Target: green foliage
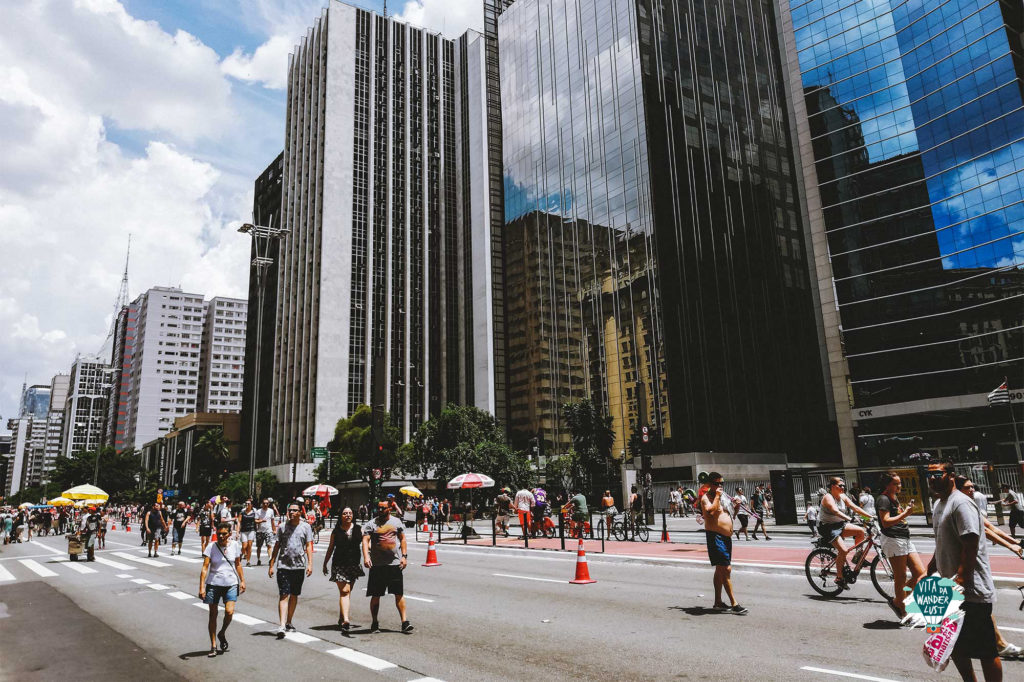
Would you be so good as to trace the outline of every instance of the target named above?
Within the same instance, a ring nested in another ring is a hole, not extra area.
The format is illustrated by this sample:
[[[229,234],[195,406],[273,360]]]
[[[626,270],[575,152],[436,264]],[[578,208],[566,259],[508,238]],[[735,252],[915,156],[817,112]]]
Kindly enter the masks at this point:
[[[112,448],[106,447],[96,451],[77,452],[67,457],[59,457],[52,472],[50,488],[55,489],[53,496],[74,486],[92,483],[96,464],[96,457],[99,456],[98,486],[113,498],[122,499],[130,499],[139,484],[140,468],[140,460],[137,452],[129,448],[118,452]]]
[[[193,449],[190,476],[190,490],[200,495],[204,495],[209,491],[213,490],[224,477],[229,467],[229,448],[222,428],[207,429],[200,437]],[[248,483],[248,473],[245,479]]]
[[[514,488],[529,485],[533,476],[526,453],[516,451],[507,445],[501,425],[491,414],[475,407],[448,405],[441,413],[420,427],[410,449],[402,450],[402,470],[424,476],[433,476],[442,484],[462,473],[472,472],[486,474],[494,479],[498,487],[508,486]]]
[[[358,478],[369,480],[372,469],[379,468],[384,472],[381,480],[388,480],[397,466],[401,434],[386,412],[382,413],[380,426],[375,434],[372,408],[361,404],[350,417],[339,419],[336,425],[334,436],[327,446],[331,459],[331,478],[336,481]],[[328,482],[326,461],[317,466],[315,474],[317,482]]]
[[[615,438],[611,417],[602,413],[600,409],[589,399],[566,403],[562,407],[562,416],[571,434],[574,449],[568,456],[571,460],[563,465],[570,470],[572,487],[577,487],[581,490],[590,491],[595,474],[604,477],[612,460],[612,448]]]
[[[244,501],[249,495],[249,476],[247,471],[241,471],[232,473],[220,480],[211,494],[226,495],[234,502]],[[260,491],[260,496],[272,495],[278,484],[278,480],[274,474],[266,470],[256,472],[254,483]]]
[[[16,506],[24,502],[35,504],[41,503],[44,495],[44,487],[36,486],[32,486],[23,489],[6,499],[2,504]],[[49,498],[58,497],[59,491],[53,492],[56,486],[50,485],[49,488],[50,491]]]

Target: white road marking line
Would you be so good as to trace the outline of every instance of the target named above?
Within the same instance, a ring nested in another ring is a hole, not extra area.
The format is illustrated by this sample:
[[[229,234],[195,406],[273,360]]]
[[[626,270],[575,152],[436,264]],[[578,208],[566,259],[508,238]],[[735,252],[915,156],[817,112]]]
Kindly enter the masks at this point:
[[[243,614],[236,612],[233,617],[234,620],[249,626],[255,626],[265,624],[266,621]]]
[[[170,589],[170,587],[162,584],[156,583],[150,583],[146,587],[159,591]]]
[[[135,578],[130,581],[134,583],[145,585],[150,583],[151,582],[146,579],[142,578]]]
[[[124,579],[129,579],[133,577],[133,575],[131,574],[117,574],[116,577]]]
[[[535,577],[498,573],[494,573],[493,576],[529,580],[556,583],[562,584],[568,581],[565,580],[559,580]]]
[[[173,555],[168,558],[181,562],[188,563],[203,563],[202,560],[190,557],[181,556]]]
[[[301,632],[286,632],[285,639],[301,644],[306,644],[317,641],[323,641],[318,638]]]
[[[106,565],[119,570],[134,570],[136,567],[99,556],[96,556],[96,562]]]
[[[168,596],[172,597],[179,600],[192,598],[192,595],[179,591],[178,591],[168,593]]]
[[[15,580],[14,575],[1,565],[0,567],[0,581],[11,581]]]
[[[423,677],[425,678],[419,678],[409,682],[444,682],[438,678],[428,677]]]
[[[41,542],[39,542],[32,546],[38,547],[47,551],[58,554],[65,555],[68,553],[63,550],[59,550]]]
[[[397,667],[397,665],[379,658],[345,647],[329,650],[326,653],[373,670],[378,671]]]
[[[84,565],[78,562],[72,562],[65,557],[63,557],[57,560],[64,566],[81,574],[98,573],[95,569]]]
[[[114,552],[115,556],[146,565],[158,567],[164,567],[171,566],[171,564],[149,558],[136,557],[126,552]]]
[[[412,596],[413,595],[404,594],[404,598],[423,602],[432,603],[436,600],[427,598]]]
[[[883,678],[859,674],[840,671],[821,668],[808,666],[802,666],[800,669],[802,670],[827,674],[844,677],[866,680],[873,682],[897,682],[888,678]]]
[[[48,577],[57,576],[57,573],[45,567],[33,560],[22,559],[18,561],[41,577]]]
[[[1016,632],[1024,632],[1024,628],[1020,628],[1010,627],[1002,625],[999,625],[999,630],[1004,630]]]

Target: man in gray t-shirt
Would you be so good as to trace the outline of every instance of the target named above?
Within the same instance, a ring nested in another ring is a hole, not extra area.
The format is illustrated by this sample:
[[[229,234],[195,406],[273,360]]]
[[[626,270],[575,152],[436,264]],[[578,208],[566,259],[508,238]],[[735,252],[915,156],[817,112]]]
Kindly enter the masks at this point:
[[[370,598],[371,623],[370,632],[379,632],[378,616],[380,598],[386,593],[394,594],[396,606],[402,621],[402,632],[410,632],[414,629],[407,617],[406,606],[404,598],[404,582],[402,573],[407,564],[407,544],[404,527],[401,521],[390,516],[390,508],[387,501],[379,501],[377,507],[377,515],[363,526],[362,552],[364,564],[369,570],[366,595]]]
[[[963,679],[973,679],[972,659],[980,659],[986,680],[1002,674],[992,616],[995,591],[988,559],[983,523],[978,508],[972,499],[955,488],[955,469],[951,461],[940,464],[929,465],[928,478],[929,486],[938,498],[933,508],[933,525],[935,532],[935,553],[928,565],[928,574],[937,571],[942,577],[954,579],[962,585],[965,600],[961,606],[964,616],[961,631],[953,650],[951,658]]]
[[[288,631],[295,631],[292,620],[304,579],[312,573],[313,534],[310,526],[301,517],[301,509],[296,502],[290,502],[287,508],[287,521],[279,526],[277,532],[277,542],[274,546],[269,562],[268,575],[273,578],[275,565],[278,569],[279,607],[280,625],[276,634],[279,639],[283,638]]]

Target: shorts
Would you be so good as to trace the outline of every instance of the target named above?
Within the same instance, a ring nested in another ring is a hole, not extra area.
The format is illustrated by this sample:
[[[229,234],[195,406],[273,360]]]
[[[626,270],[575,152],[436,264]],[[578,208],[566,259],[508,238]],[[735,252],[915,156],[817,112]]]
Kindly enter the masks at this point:
[[[162,533],[160,530],[146,530],[146,539],[147,543],[152,542],[159,540]]]
[[[279,569],[277,573],[277,582],[280,596],[300,596],[305,576],[305,569]]]
[[[273,534],[270,532],[256,532],[256,543],[258,547],[265,545],[269,547],[272,543],[273,539]]]
[[[1024,526],[1024,510],[1014,507],[1010,509],[1009,518],[1009,525],[1019,525]]]
[[[962,629],[952,652],[953,658],[958,656],[984,660],[998,658],[998,653],[994,625],[992,618],[993,605],[989,603],[965,602],[961,602],[961,609],[965,615]]]
[[[254,531],[239,532],[239,542],[245,543],[248,542],[252,542],[255,540],[256,532]]]
[[[881,547],[884,554],[887,558],[906,556],[912,553],[917,553],[917,550],[909,538],[895,538],[884,535],[880,535],[880,541]]]
[[[185,531],[185,527],[177,528],[179,527],[173,527],[173,543],[178,544],[182,544],[184,539]]]
[[[386,592],[396,596],[404,594],[404,587],[403,572],[399,564],[380,566],[374,566],[369,569],[369,574],[366,593],[367,597],[382,597]]]
[[[840,537],[845,529],[846,523],[844,522],[837,523],[819,524],[818,531],[823,541],[829,543]]]
[[[221,600],[225,603],[230,602],[237,602],[239,591],[238,585],[227,586],[211,585],[207,584],[205,596],[203,603],[210,605],[218,604]]]
[[[508,521],[508,514],[498,514],[495,519],[498,525],[507,525]]]
[[[740,530],[746,530],[748,526],[749,517],[745,514],[737,514],[737,518],[740,522],[741,527]]]
[[[705,531],[707,548],[709,559],[712,566],[731,566],[732,541],[731,535],[726,536],[713,531]]]
[[[581,523],[585,522],[587,519],[587,515],[582,512],[576,511],[572,513],[572,519],[574,522]]]
[[[200,538],[210,538],[212,534],[212,529],[200,528],[199,533]]]

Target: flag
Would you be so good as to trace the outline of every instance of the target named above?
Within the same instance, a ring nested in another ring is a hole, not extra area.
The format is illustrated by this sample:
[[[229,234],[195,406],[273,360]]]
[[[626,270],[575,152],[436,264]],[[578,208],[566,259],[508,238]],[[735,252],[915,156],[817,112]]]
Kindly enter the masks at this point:
[[[987,398],[990,405],[1003,404],[1010,404],[1010,399],[1007,382],[1005,381],[998,387],[988,394]]]

